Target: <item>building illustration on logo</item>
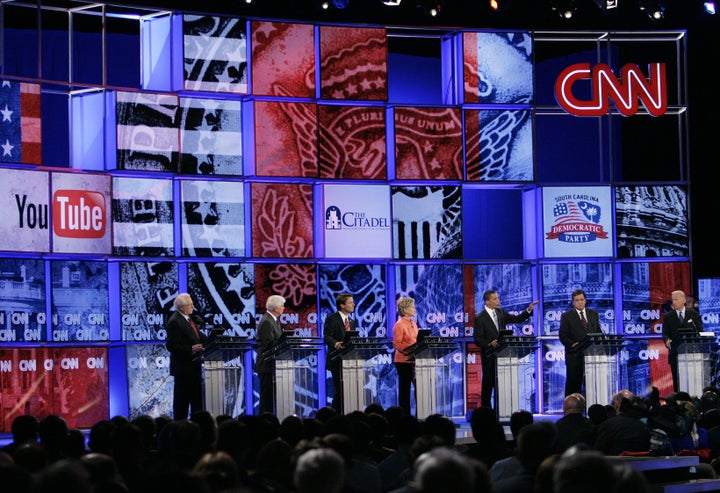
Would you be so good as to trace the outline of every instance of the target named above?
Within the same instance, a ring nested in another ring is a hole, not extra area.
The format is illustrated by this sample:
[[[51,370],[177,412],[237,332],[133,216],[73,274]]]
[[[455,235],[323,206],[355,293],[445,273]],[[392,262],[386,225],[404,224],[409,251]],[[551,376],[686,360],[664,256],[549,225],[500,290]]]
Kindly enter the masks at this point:
[[[338,230],[342,229],[341,218],[341,213],[340,209],[336,206],[330,206],[326,209],[325,216],[325,229],[330,230]]]

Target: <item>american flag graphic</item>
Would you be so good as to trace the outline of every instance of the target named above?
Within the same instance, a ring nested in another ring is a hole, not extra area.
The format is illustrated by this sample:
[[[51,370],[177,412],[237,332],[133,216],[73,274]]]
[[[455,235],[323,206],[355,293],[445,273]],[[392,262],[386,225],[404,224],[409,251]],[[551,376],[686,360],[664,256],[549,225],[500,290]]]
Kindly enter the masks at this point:
[[[601,211],[599,206],[585,201],[569,201],[556,204],[553,209],[554,220],[555,224],[563,224],[571,222],[584,221],[589,221],[595,223],[599,223],[601,215]]]
[[[42,164],[41,131],[41,100],[40,85],[28,83],[0,80],[0,161],[12,163]]]

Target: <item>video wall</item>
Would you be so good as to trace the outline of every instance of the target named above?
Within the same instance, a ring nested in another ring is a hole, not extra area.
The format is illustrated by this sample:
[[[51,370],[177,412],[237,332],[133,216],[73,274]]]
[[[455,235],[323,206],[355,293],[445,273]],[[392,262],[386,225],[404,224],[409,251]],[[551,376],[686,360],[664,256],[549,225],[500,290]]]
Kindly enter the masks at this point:
[[[0,431],[20,412],[66,414],[72,426],[88,427],[101,416],[170,413],[172,388],[164,325],[177,293],[189,291],[208,328],[223,327],[226,337],[252,339],[268,295],[280,294],[288,300],[281,324],[301,337],[322,338],[322,324],[339,292],[354,293],[360,335],[389,341],[400,295],[416,298],[419,327],[462,342],[460,350],[448,356],[453,395],[443,414],[460,417],[480,403],[481,366],[471,329],[486,289],[498,290],[503,308],[519,312],[535,299],[541,302],[528,322],[511,327],[516,335],[537,336],[541,343],[523,380],[524,407],[535,413],[561,413],[564,384],[564,352],[556,334],[573,289],[584,288],[605,332],[624,335],[628,342],[621,355],[621,386],[644,395],[655,385],[665,396],[672,390],[666,352],[660,337],[662,316],[673,289],[699,294],[708,331],[720,326],[716,280],[693,281],[690,251],[684,32],[509,32],[308,24],[285,21],[160,13],[152,17],[108,19],[125,29],[71,31],[60,29],[12,25],[16,7],[5,5],[0,93],[0,200],[6,213],[0,220],[0,396]],[[391,348],[375,357],[371,393],[384,406],[397,404]],[[259,384],[248,367],[242,388],[227,389],[236,412],[256,412]],[[319,388],[301,389],[324,403],[332,398],[322,350],[312,362]],[[71,383],[90,372],[94,381],[92,402]],[[627,89],[630,101],[607,89]],[[107,44],[106,56],[95,48],[99,39]]]

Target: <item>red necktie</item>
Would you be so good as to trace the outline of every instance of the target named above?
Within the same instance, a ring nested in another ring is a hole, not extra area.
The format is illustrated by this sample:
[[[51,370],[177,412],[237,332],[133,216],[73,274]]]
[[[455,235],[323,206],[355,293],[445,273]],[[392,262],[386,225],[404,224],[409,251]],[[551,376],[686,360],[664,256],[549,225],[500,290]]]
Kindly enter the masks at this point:
[[[192,318],[189,318],[188,320],[195,333],[198,340],[200,339],[199,332]]]
[[[584,314],[584,310],[580,312],[580,316],[583,324],[584,329],[587,331],[588,327],[588,322]]]
[[[346,318],[345,321],[345,329],[346,331],[350,330],[350,323],[349,318]]]

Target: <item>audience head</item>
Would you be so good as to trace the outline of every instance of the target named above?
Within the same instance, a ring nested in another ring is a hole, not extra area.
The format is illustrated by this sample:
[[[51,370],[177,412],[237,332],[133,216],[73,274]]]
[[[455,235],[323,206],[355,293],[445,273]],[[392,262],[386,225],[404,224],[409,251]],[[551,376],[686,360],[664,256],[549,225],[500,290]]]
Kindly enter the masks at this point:
[[[702,414],[710,411],[717,411],[720,399],[717,393],[712,391],[706,390],[702,395],[700,401]]]
[[[624,388],[612,396],[611,404],[616,412],[620,412],[620,409],[623,399],[631,399],[634,395],[632,392]]]
[[[613,467],[604,455],[598,451],[582,450],[572,447],[564,453],[559,461],[555,464],[553,473],[554,493],[617,493],[617,479]]]
[[[519,410],[512,413],[510,419],[510,428],[512,436],[517,439],[520,430],[525,426],[530,424],[534,422],[534,418],[532,413],[526,410]]]
[[[545,420],[530,424],[521,429],[517,440],[518,457],[525,470],[534,474],[545,459],[551,455],[555,446],[556,430],[554,423]]]
[[[448,491],[457,492],[469,492],[475,490],[475,472],[469,460],[452,447],[440,446],[432,449],[424,453],[416,459],[413,466],[414,472],[412,480],[413,491],[420,493],[444,493]]]
[[[230,492],[240,487],[240,475],[238,466],[231,456],[225,452],[221,451],[205,453],[198,461],[193,468],[193,474],[203,479],[212,492]]]
[[[11,425],[11,432],[14,442],[18,443],[23,443],[29,441],[38,441],[38,428],[39,424],[37,419],[34,415],[25,415],[19,415],[14,418]]]
[[[590,406],[587,411],[587,416],[590,421],[596,426],[605,421],[608,417],[606,406],[598,403],[597,403]]]
[[[333,448],[323,447],[309,449],[298,457],[294,470],[293,480],[297,493],[338,493],[342,491],[345,479],[345,464],[343,459]]]
[[[563,415],[575,414],[579,413],[582,414],[585,410],[585,399],[581,394],[577,393],[573,393],[565,397],[563,401]]]

